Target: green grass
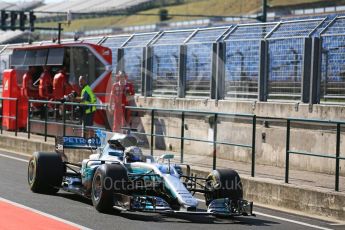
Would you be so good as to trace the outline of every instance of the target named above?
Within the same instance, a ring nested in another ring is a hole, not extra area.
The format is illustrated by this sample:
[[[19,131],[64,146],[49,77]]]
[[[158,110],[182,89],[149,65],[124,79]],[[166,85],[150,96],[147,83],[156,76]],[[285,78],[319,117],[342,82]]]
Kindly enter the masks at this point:
[[[207,15],[230,16],[235,16],[258,12],[261,7],[262,0],[201,0],[197,1],[190,1],[185,4],[165,7],[164,8],[168,10],[169,14],[191,14],[189,15],[198,14]],[[154,16],[132,15],[130,16],[115,16],[99,18],[73,20],[69,27],[65,26],[63,31],[74,31],[83,30],[87,28],[91,29],[93,28],[116,27],[151,24],[159,22],[159,16]],[[272,6],[276,6],[293,5],[303,3],[319,2],[322,0],[272,0],[267,2]],[[197,19],[194,17],[172,16],[167,22]],[[54,23],[36,23],[37,26],[50,27],[56,27],[57,23],[53,22]],[[139,13],[151,13],[158,14],[159,8],[142,11]]]

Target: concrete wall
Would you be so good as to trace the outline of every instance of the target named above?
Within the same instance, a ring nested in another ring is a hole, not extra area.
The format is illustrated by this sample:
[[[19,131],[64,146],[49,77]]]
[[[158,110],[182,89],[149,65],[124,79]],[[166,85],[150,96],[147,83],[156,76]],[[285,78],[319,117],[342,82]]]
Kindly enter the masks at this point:
[[[170,109],[187,109],[191,110],[254,114],[258,116],[277,117],[288,117],[329,120],[345,120],[345,106],[333,105],[314,105],[311,108],[308,104],[288,103],[258,102],[259,103],[244,101],[220,101],[189,99],[178,99],[150,98],[136,97],[137,106]],[[280,123],[268,121],[267,126],[263,125],[262,121],[258,122],[256,128],[256,163],[261,164],[285,167],[286,127],[285,123]],[[298,127],[292,127],[290,137],[291,135],[290,149],[295,150],[322,154],[335,155],[336,143],[336,137],[335,126],[324,127],[322,126],[310,126],[306,127],[302,125]],[[251,145],[252,127],[250,120],[236,119],[222,119],[218,126],[218,141]],[[291,155],[290,160],[290,168],[331,174],[335,174],[335,160],[322,158],[296,155]],[[200,116],[186,116],[185,125],[185,137],[198,138],[212,141],[213,130],[206,117]],[[181,130],[181,123],[180,116],[167,113],[156,113],[155,126],[156,134],[162,134],[170,136],[180,136]],[[251,163],[251,149],[223,145],[219,145],[217,154],[218,158]],[[191,153],[212,156],[213,150],[212,144],[192,141],[185,141],[185,154]],[[180,149],[180,141],[175,139],[159,137],[156,137],[155,148],[162,149],[171,149],[177,151]],[[136,119],[140,130],[150,133],[151,116],[148,114]],[[345,175],[345,161],[340,161],[340,171],[341,175]],[[345,142],[341,141],[341,156],[345,157]],[[342,141],[345,136],[345,132],[341,136]]]
[[[306,186],[287,184],[272,179],[256,178],[245,176],[241,176],[241,180],[243,187],[244,199],[254,201],[254,207],[256,202],[257,203],[270,206],[284,208],[310,214],[315,215],[333,218],[339,220],[345,220],[345,195],[342,193],[324,190],[320,188],[313,188]],[[208,173],[197,168],[199,167],[193,167],[193,173],[195,173],[201,177],[206,177]]]

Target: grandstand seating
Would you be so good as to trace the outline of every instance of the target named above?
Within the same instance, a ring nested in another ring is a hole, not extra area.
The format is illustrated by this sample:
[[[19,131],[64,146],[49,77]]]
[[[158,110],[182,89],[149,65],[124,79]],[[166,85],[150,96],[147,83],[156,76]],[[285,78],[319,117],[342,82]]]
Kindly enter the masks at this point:
[[[137,5],[141,3],[152,1],[153,0],[118,0],[114,1],[100,0],[84,1],[86,0],[73,0],[69,1],[63,1],[54,3],[50,3],[35,9],[37,11],[65,12],[69,11],[76,12],[95,12],[99,11],[100,12],[111,11],[120,9],[124,9]]]
[[[42,5],[43,4],[43,0],[38,0],[36,1],[30,1],[14,3],[9,3],[5,1],[0,1],[0,10],[19,10],[17,11],[24,10],[31,10],[36,8]]]

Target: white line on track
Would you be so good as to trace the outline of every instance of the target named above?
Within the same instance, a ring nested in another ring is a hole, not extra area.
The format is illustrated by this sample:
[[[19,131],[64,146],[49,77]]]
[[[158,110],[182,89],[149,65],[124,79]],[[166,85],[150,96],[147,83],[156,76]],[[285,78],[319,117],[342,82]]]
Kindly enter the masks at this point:
[[[312,228],[324,230],[332,230],[332,229],[319,226],[306,223],[285,218],[277,216],[275,216],[259,212],[254,212],[254,214],[267,217],[270,218],[280,220],[287,222],[288,222],[300,225]],[[205,201],[201,199],[196,199],[201,202],[205,202]]]
[[[1,157],[3,157],[15,160],[24,162],[28,162],[28,160],[16,157],[11,156],[4,154],[0,154]]]
[[[81,225],[68,221],[63,219],[41,211],[34,209],[24,205],[11,201],[4,198],[0,197],[0,201],[2,201],[6,203],[8,203],[15,206],[38,214],[64,223],[80,229],[86,230],[90,230],[90,229]]]

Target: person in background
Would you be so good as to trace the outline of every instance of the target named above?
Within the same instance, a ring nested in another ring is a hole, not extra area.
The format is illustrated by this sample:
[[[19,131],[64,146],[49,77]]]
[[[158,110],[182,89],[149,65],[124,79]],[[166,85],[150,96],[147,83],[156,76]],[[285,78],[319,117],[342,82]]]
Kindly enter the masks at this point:
[[[45,100],[50,100],[53,96],[53,77],[50,71],[51,71],[51,67],[49,66],[44,66],[43,68],[43,72],[40,77],[39,82],[39,97]]]
[[[85,76],[80,76],[79,79],[79,85],[81,89],[81,93],[80,97],[75,97],[74,101],[76,101],[85,104],[84,108],[82,108],[82,119],[84,123],[84,126],[88,127],[93,126],[93,122],[95,111],[96,113],[96,108],[95,104],[97,103],[97,99],[93,92],[91,88],[87,83],[87,80]],[[89,128],[89,132],[84,131],[84,137],[92,137],[94,132],[93,131],[93,130]],[[76,96],[76,92],[72,93]],[[87,105],[91,105],[92,106],[87,106]]]
[[[132,83],[128,81],[128,75],[123,71],[121,70],[117,72],[115,80],[116,81],[113,85],[111,90],[110,101],[109,106],[110,104],[110,110],[113,110],[113,123],[112,132],[121,132],[121,129],[127,126],[131,126],[131,115],[129,110],[126,111],[125,107],[131,104],[134,98],[135,92],[134,87]]]
[[[56,73],[53,79],[53,91],[54,99],[59,100],[60,100],[66,95],[70,94],[73,90],[72,86],[69,84],[66,72],[66,67],[64,66],[63,65],[57,74]]]
[[[28,98],[31,99],[38,99],[38,89],[33,84],[33,76],[36,72],[36,68],[32,66],[30,66],[27,72],[24,74],[23,79],[21,91],[23,96]]]

